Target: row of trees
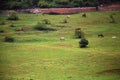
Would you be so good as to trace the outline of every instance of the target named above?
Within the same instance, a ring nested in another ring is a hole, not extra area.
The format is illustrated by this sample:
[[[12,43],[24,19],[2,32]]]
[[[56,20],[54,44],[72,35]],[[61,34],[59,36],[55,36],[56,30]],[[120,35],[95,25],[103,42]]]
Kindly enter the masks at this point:
[[[120,2],[119,0],[0,0],[0,9],[20,9],[31,8],[35,7],[46,8],[56,7],[54,8],[59,7],[76,7],[91,6],[97,6],[101,4],[105,4],[116,3]]]

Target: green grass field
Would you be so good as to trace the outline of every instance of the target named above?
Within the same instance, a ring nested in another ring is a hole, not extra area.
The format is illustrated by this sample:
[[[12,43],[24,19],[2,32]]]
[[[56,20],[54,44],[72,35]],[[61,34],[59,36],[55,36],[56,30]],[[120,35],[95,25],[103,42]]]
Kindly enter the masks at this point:
[[[81,17],[82,13],[76,14],[71,14],[71,16],[68,20],[68,23],[59,23],[62,22],[66,17],[66,15],[50,15],[44,14],[46,15],[36,14],[18,14],[20,20],[16,21],[9,21],[5,19],[8,17],[2,14],[0,16],[0,21],[5,21],[5,25],[0,25],[0,29],[5,31],[2,33],[0,33],[0,80],[120,80],[120,11],[107,11],[105,12],[87,12],[87,17],[85,18]],[[75,28],[77,28],[80,27],[85,34],[85,38],[89,40],[89,44],[87,48],[79,48],[79,39],[75,39],[74,36]],[[57,29],[57,31],[38,31],[33,29],[34,25],[35,25],[43,19],[47,19],[50,20],[51,24],[47,26]],[[15,42],[11,43],[7,42],[4,42],[4,37],[6,36],[11,36],[15,38]],[[109,23],[110,21],[109,15],[112,15],[110,14],[115,14],[114,16],[116,23]],[[18,28],[22,28],[20,27],[27,28],[27,31],[23,32],[24,31],[16,32],[15,29]],[[98,38],[98,37],[99,32],[100,33],[104,34],[105,38]],[[65,37],[65,41],[60,41],[60,37],[61,37],[63,36]],[[9,27],[12,23],[15,27]],[[117,36],[117,38],[113,39],[112,36]],[[59,26],[63,26],[64,27],[59,27]]]

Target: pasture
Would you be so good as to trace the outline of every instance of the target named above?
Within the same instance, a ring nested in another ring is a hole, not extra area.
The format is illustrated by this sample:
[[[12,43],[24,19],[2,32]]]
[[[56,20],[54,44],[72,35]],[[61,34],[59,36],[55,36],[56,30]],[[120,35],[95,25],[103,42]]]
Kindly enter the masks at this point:
[[[75,14],[71,14],[69,19],[68,17],[67,22],[68,23],[61,23],[66,17],[68,15],[52,15],[44,14],[46,15],[38,14],[18,14],[18,15],[20,19],[21,20],[13,21],[6,20],[7,16],[3,14],[0,14],[0,22],[4,21],[5,23],[4,25],[0,25],[0,29],[5,31],[2,33],[0,33],[0,80],[120,80],[120,11],[106,11],[102,12],[87,12],[87,17],[85,18],[81,17],[82,13]],[[74,36],[75,28],[81,28],[84,33],[86,38],[89,42],[89,44],[87,48],[80,48],[78,43],[80,39],[75,39]],[[48,27],[51,27],[56,29],[56,31],[38,31],[33,28],[37,23],[43,20],[44,19],[48,19],[51,23],[52,24],[47,24]],[[12,36],[15,40],[15,42],[4,42],[4,37],[6,36]],[[116,14],[113,16],[116,22],[117,23],[110,23],[110,17],[108,16],[112,14]],[[14,31],[19,28],[24,28],[27,30],[23,31]],[[103,38],[99,38],[97,35],[99,34],[103,34],[104,36]],[[63,41],[60,40],[60,37],[65,37],[65,40]],[[112,39],[112,36],[116,36],[117,38]],[[10,25],[14,25],[14,27],[10,27]]]

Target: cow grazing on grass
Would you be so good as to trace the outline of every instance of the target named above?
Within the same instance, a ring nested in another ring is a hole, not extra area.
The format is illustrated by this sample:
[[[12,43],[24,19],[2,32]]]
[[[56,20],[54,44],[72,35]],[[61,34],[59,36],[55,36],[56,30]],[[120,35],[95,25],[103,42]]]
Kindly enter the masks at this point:
[[[19,28],[19,29],[14,30],[17,32],[24,31],[23,28]]]
[[[15,30],[16,32],[23,31],[21,29],[17,29]]]
[[[104,35],[102,34],[98,34],[98,37],[104,37]]]
[[[113,39],[118,38],[116,36],[112,36]]]
[[[70,18],[70,15],[67,15],[67,18]]]
[[[15,29],[16,32],[20,32],[21,31],[25,32],[29,30],[29,28],[27,27],[21,27],[23,28],[19,28]]]
[[[81,30],[81,28],[77,28],[74,30]]]
[[[65,40],[65,37],[60,37],[60,40],[63,41]]]

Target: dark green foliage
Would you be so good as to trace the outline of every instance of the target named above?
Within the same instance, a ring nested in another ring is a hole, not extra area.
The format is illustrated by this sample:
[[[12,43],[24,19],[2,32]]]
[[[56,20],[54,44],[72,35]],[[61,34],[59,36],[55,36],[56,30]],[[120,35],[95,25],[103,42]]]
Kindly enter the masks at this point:
[[[63,23],[68,23],[67,19],[65,19],[64,18]]]
[[[96,6],[99,6],[101,4],[105,4],[116,3],[120,3],[120,0],[0,0],[0,5],[1,3],[0,8],[1,9],[23,9],[35,7],[47,8],[56,7],[78,7],[89,6],[93,6],[97,8],[95,9],[99,8]]]
[[[69,0],[54,0],[54,1],[58,8],[59,7],[69,7],[69,2],[70,4]]]
[[[51,24],[49,20],[47,19],[45,19],[41,21],[43,22],[41,23],[46,24]]]
[[[4,33],[4,30],[0,30],[0,33]]]
[[[18,17],[16,12],[14,11],[12,13],[11,11],[9,18],[8,16],[7,20],[19,20],[19,17]]]
[[[77,7],[84,6],[84,1],[82,0],[74,0],[71,2],[71,6]]]
[[[115,19],[114,19],[113,15],[111,15],[109,16],[111,20],[110,23],[115,23]]]
[[[10,27],[15,27],[15,25],[11,24]]]
[[[86,13],[84,13],[83,12],[82,17],[86,17]]]
[[[46,26],[47,25],[39,22],[38,21],[37,25],[35,25],[34,29],[41,31],[55,31],[55,29],[51,28],[49,28]]]
[[[39,30],[45,30],[46,29],[46,25],[39,22],[38,21],[37,25],[35,25],[34,29]]]
[[[84,48],[88,45],[89,41],[88,43],[88,40],[87,40],[83,38],[83,40],[82,38],[79,42],[79,47]]]
[[[7,35],[4,39],[5,42],[14,42],[14,38],[13,37],[9,37]]]
[[[42,0],[39,0],[39,2],[37,4],[39,7],[44,8],[56,7],[57,5],[54,1],[44,0],[40,1]]]
[[[84,33],[80,30],[82,29],[78,28],[76,29],[75,30],[75,38],[84,38]]]

